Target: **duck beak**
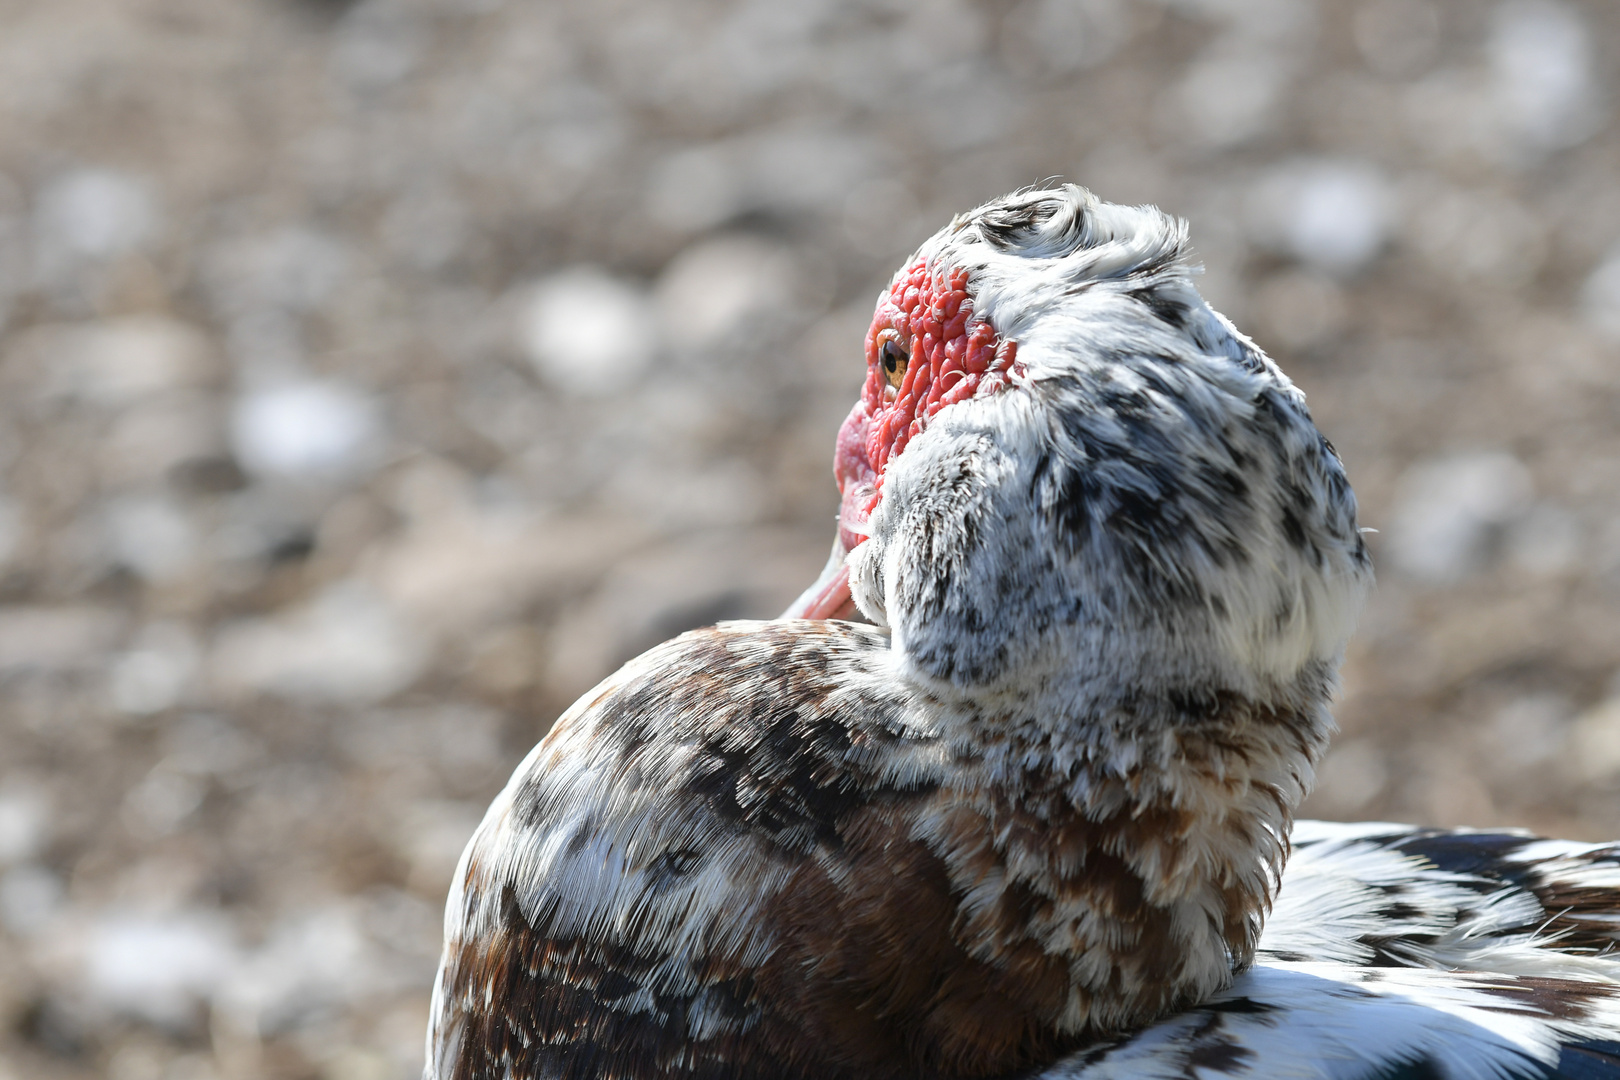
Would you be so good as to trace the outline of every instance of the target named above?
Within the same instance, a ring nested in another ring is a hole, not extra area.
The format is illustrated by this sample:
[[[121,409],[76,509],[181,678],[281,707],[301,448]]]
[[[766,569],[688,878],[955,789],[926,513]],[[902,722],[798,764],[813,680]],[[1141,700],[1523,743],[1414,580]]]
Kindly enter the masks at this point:
[[[857,610],[852,598],[849,582],[849,571],[846,561],[847,551],[840,537],[835,537],[829,560],[816,582],[803,592],[780,617],[784,619],[846,619],[855,617]]]

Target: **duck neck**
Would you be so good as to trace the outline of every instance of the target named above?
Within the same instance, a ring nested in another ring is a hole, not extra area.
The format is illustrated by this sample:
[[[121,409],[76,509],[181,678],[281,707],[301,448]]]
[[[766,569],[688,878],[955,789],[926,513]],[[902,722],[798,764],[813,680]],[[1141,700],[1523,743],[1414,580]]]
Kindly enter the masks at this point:
[[[1293,811],[1306,792],[1332,725],[1324,707],[1333,672],[1327,667],[1288,691],[1260,701],[1234,693],[1093,696],[1033,693],[953,709],[943,732],[962,768],[934,838],[964,896],[964,927],[978,948],[1014,954],[1016,940],[1067,960],[1068,988],[1054,1026],[1071,1034],[1103,1034],[1130,1028],[1212,994],[1250,963],[1285,860]]]

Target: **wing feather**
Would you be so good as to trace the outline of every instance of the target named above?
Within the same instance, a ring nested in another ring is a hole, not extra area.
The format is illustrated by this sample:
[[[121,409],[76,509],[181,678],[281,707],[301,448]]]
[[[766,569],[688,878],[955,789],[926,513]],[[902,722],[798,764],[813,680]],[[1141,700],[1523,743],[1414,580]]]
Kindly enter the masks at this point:
[[[1304,821],[1295,826],[1292,853],[1275,907],[1260,940],[1261,956],[1282,960],[1321,960],[1382,966],[1404,965],[1537,976],[1620,980],[1620,957],[1614,953],[1620,922],[1620,850],[1616,846],[1540,840],[1526,833],[1447,831],[1381,823],[1340,824]]]
[[[826,902],[798,912],[793,932],[826,920],[829,954],[861,929],[836,904],[875,816],[936,785],[940,751],[927,732],[909,729],[901,709],[875,687],[888,640],[870,628],[823,622],[815,631],[778,634],[745,625],[692,633],[642,656],[580,700],[523,763],[492,806],[461,861],[446,913],[446,948],[435,993],[427,1075],[442,1080],[594,1076],[599,1065],[616,1077],[784,1075],[778,1061],[810,1015],[789,1017],[767,982],[783,959],[781,908],[824,894]],[[910,957],[885,945],[912,936],[950,938],[915,926],[920,899],[885,886],[863,911],[872,948],[844,951],[845,967],[904,966]],[[886,842],[877,857],[898,858],[897,845]],[[907,881],[921,891],[928,876],[916,873]],[[897,1040],[872,1023],[872,1038]],[[795,968],[794,987],[814,981]]]
[[[1487,975],[1408,968],[1371,968],[1340,964],[1271,962],[1258,964],[1210,1003],[1177,1015],[1121,1041],[1074,1056],[1038,1074],[1037,1080],[1178,1080],[1219,1075],[1238,1080],[1284,1077],[1351,1080],[1393,1077],[1445,1080],[1524,1080],[1559,1077],[1569,1080],[1613,1080],[1615,1037],[1620,1031],[1620,1000],[1612,983]]]

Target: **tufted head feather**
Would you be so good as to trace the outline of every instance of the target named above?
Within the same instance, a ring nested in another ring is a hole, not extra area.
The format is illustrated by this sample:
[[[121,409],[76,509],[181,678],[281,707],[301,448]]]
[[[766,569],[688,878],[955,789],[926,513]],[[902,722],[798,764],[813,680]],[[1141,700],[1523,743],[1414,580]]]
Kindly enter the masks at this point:
[[[851,595],[865,616],[892,629],[895,652],[914,675],[940,689],[977,694],[1056,681],[1070,700],[1233,692],[1261,700],[1289,697],[1296,682],[1330,683],[1371,573],[1340,459],[1312,423],[1301,393],[1265,355],[1204,302],[1192,284],[1186,224],[1154,208],[1111,205],[1071,185],[1013,194],[958,217],[921,247],[881,296],[867,342],[867,385],[840,433],[837,474],[843,498],[839,524]]]

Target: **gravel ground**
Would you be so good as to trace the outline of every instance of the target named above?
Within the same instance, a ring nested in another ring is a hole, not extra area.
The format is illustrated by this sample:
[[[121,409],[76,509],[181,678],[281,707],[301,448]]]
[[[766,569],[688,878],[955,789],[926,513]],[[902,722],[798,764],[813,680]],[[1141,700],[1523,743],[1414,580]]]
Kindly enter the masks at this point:
[[[1347,668],[1339,741],[1308,810],[1320,815],[1520,826],[1590,838],[1620,835],[1620,131],[1620,7],[1607,0],[758,0],[747,2],[420,0],[0,0],[0,1078],[407,1078],[417,1073],[443,894],[459,847],[514,764],[573,696],[628,657],[682,628],[778,611],[822,564],[834,509],[830,441],[861,380],[859,344],[876,290],[905,253],[954,211],[1052,174],[1190,217],[1209,295],[1293,373],[1352,470],[1382,576]]]

